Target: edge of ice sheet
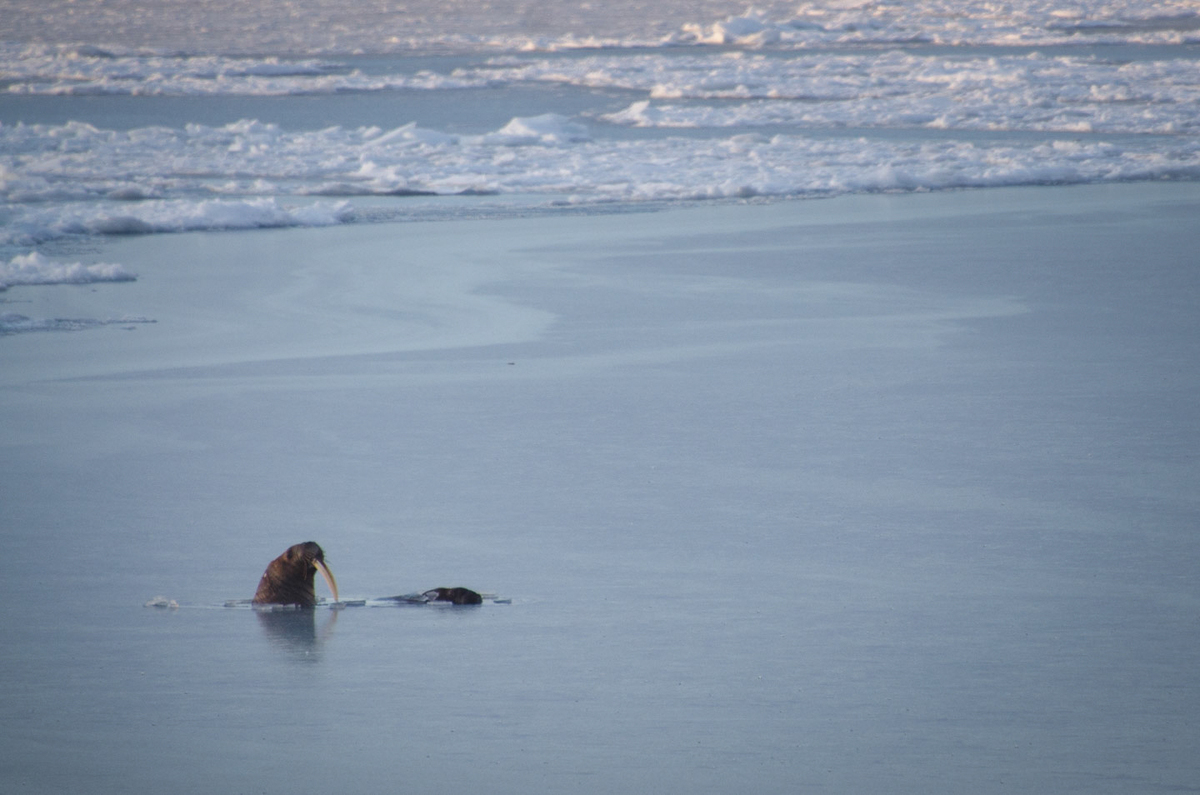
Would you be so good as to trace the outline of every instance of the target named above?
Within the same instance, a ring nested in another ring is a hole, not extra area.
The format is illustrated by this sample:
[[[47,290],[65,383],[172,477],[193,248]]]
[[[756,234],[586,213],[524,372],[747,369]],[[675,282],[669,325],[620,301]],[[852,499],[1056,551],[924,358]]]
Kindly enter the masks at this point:
[[[1196,88],[1194,61],[1169,56],[1130,63],[1082,49],[1075,55],[1040,53],[1031,45],[1016,45],[1027,52],[970,50],[934,53],[883,47],[861,47],[858,52],[790,51],[785,55],[745,48],[653,48],[636,52],[603,50],[567,58],[533,50],[514,49],[482,61],[439,71],[424,69],[409,73],[400,68],[370,75],[348,63],[308,58],[294,60],[206,55],[74,55],[72,50],[42,45],[16,45],[0,42],[0,95],[269,96],[415,90],[442,91],[483,88],[498,84],[562,83],[579,86],[644,91],[652,99],[898,100],[953,88],[960,102],[973,106],[982,101],[1017,111],[1028,105],[1038,107],[1046,101],[1085,102],[1186,103],[1194,101]],[[888,92],[879,92],[880,81],[888,82]]]
[[[85,284],[101,282],[135,281],[136,276],[125,270],[121,265],[113,263],[97,263],[85,266],[82,262],[68,263],[57,262],[37,252],[15,256],[6,263],[0,261],[0,293],[15,285]]]
[[[76,123],[57,126],[21,125],[0,128],[0,193],[7,217],[0,229],[0,246],[27,247],[69,236],[334,225],[354,221],[357,212],[346,199],[288,207],[285,202],[313,196],[485,195],[525,212],[533,196],[545,206],[733,198],[826,196],[850,192],[902,191],[1164,179],[1200,179],[1200,140],[1193,136],[1132,136],[1121,139],[1070,136],[1019,137],[980,143],[952,138],[929,140],[742,133],[724,137],[671,136],[639,140],[603,140],[590,137],[585,127],[557,115],[515,120],[486,135],[451,135],[407,125],[388,132],[373,128],[289,132],[269,124],[242,122],[222,127],[150,128],[114,132]]]
[[[57,203],[12,204],[8,208],[11,219],[0,230],[0,245],[27,247],[70,236],[170,233],[192,231],[229,230],[333,225],[347,222],[353,218],[353,211],[347,201],[319,202],[295,208],[284,208],[273,198],[233,199],[201,199],[172,198],[131,202],[110,201],[69,201]]]

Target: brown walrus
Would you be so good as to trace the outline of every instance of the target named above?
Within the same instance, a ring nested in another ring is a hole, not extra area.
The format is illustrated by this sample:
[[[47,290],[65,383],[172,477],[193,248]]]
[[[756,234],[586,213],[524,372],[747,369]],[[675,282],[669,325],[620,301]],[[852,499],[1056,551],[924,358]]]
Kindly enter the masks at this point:
[[[387,601],[402,604],[410,604],[421,605],[436,602],[450,603],[456,605],[481,605],[483,601],[482,595],[472,590],[462,587],[439,587],[420,593],[383,597],[378,601]]]
[[[429,601],[436,601],[449,602],[456,605],[477,605],[482,604],[482,597],[479,593],[463,587],[443,588],[428,590],[422,594]]]
[[[252,601],[255,605],[294,605],[307,608],[315,606],[317,601],[314,586],[314,574],[319,571],[332,592],[334,601],[338,601],[338,588],[332,573],[325,564],[323,551],[317,543],[311,541],[292,546],[268,564]]]

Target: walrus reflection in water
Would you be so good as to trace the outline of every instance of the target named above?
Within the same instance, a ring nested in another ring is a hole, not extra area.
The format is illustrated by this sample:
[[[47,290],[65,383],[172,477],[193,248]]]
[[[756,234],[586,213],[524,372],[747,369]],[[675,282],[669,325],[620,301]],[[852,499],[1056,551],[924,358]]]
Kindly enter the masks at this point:
[[[314,586],[314,575],[319,571],[332,592],[334,601],[338,601],[338,588],[332,573],[325,564],[323,549],[316,543],[311,541],[292,546],[269,563],[261,579],[252,603],[258,605],[294,605],[306,608],[314,607],[317,602]]]

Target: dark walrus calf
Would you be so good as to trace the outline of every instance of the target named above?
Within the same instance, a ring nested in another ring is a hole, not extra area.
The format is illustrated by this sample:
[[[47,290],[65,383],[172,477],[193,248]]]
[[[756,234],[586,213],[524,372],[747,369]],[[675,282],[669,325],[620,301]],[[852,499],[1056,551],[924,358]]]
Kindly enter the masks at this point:
[[[482,597],[479,593],[463,587],[443,588],[428,590],[422,594],[429,601],[448,602],[457,605],[477,605],[482,604]]]

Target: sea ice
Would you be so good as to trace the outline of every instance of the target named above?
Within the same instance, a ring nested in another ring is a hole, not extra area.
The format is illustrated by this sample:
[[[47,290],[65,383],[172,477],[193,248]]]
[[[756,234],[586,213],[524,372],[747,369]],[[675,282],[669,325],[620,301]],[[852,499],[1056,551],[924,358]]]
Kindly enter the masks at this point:
[[[100,263],[85,265],[79,262],[63,263],[55,261],[38,252],[32,252],[28,254],[15,256],[6,263],[0,261],[0,292],[17,285],[83,284],[107,281],[133,281],[136,277],[117,263]]]

